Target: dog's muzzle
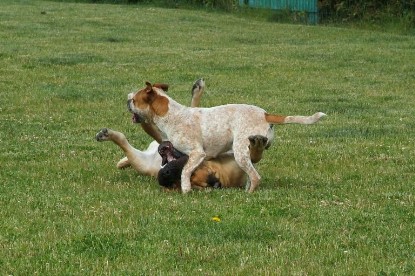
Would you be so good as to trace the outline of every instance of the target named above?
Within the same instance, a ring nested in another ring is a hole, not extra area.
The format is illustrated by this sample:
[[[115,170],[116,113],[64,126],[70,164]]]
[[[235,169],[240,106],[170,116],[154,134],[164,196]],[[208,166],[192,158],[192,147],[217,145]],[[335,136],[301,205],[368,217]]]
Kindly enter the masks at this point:
[[[132,104],[132,99],[128,99],[127,102],[127,109],[133,114],[132,119],[133,123],[141,123],[145,121],[143,117],[133,111],[131,106]]]
[[[132,114],[133,112],[131,106],[132,99],[128,99],[127,102],[127,108]]]

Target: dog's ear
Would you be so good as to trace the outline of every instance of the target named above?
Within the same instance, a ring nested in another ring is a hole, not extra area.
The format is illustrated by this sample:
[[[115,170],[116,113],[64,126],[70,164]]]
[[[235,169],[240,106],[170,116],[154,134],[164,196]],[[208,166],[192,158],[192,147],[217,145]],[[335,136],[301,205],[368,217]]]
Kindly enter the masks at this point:
[[[155,91],[153,90],[153,86],[150,82],[146,82],[146,88],[145,88],[142,90],[145,96],[143,98],[145,102],[150,103],[153,101],[156,95]]]
[[[153,86],[150,82],[146,82],[146,86],[145,91],[149,97],[153,98],[153,95],[156,94],[154,90],[153,91],[154,84]]]
[[[154,86],[152,87],[155,87],[161,89],[165,92],[167,92],[169,87],[169,86],[168,84],[160,83],[156,83],[152,85]]]
[[[168,109],[168,99],[162,95],[158,95],[157,91],[152,88],[154,87],[158,88],[157,87],[152,85],[151,84],[150,82],[146,82],[146,84],[145,93],[143,97],[143,101],[150,105],[152,110],[159,116],[163,116],[167,113]]]
[[[146,83],[145,81],[146,87],[146,91],[148,91],[152,90],[152,86],[153,87],[151,83],[147,81]]]

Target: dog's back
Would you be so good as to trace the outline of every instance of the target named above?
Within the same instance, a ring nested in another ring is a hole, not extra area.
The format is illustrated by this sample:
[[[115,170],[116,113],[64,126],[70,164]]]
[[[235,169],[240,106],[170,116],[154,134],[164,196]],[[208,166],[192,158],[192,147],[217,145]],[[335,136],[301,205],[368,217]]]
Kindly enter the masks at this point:
[[[266,137],[271,140],[273,135],[270,131],[270,124],[265,121],[265,111],[259,107],[243,104],[229,104],[208,108],[195,108],[193,112],[199,113],[200,119],[200,129],[203,142],[203,147],[208,157],[214,157],[221,153],[225,152],[232,149],[235,143],[243,143],[248,147],[249,142],[247,137],[254,135],[261,135]]]

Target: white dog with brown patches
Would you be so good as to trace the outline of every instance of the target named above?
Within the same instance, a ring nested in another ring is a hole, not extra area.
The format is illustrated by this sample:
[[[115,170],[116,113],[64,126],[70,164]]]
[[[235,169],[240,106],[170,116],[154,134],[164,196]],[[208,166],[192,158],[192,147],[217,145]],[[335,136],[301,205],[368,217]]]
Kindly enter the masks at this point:
[[[135,93],[129,93],[127,105],[130,111],[156,125],[163,135],[163,140],[169,140],[180,151],[188,155],[189,159],[183,169],[181,177],[181,187],[183,193],[189,192],[191,188],[190,178],[193,171],[205,158],[209,159],[233,149],[235,160],[238,164],[247,174],[250,179],[246,189],[252,193],[259,184],[260,178],[251,161],[249,147],[249,136],[260,135],[267,137],[270,143],[273,138],[272,124],[287,124],[291,123],[304,124],[313,124],[326,114],[319,112],[311,116],[288,116],[272,115],[257,106],[242,104],[230,104],[207,108],[193,108],[184,106],[175,101],[161,89],[153,86],[148,81],[145,88]]]

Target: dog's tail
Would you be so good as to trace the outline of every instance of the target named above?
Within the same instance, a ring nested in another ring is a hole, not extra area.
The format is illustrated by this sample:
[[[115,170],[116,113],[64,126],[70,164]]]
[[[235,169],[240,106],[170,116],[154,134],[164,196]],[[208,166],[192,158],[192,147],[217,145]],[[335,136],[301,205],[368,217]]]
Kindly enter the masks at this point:
[[[320,120],[322,117],[326,116],[326,114],[321,112],[318,112],[311,116],[288,116],[274,115],[266,113],[265,114],[265,118],[268,123],[275,124],[313,124]]]

